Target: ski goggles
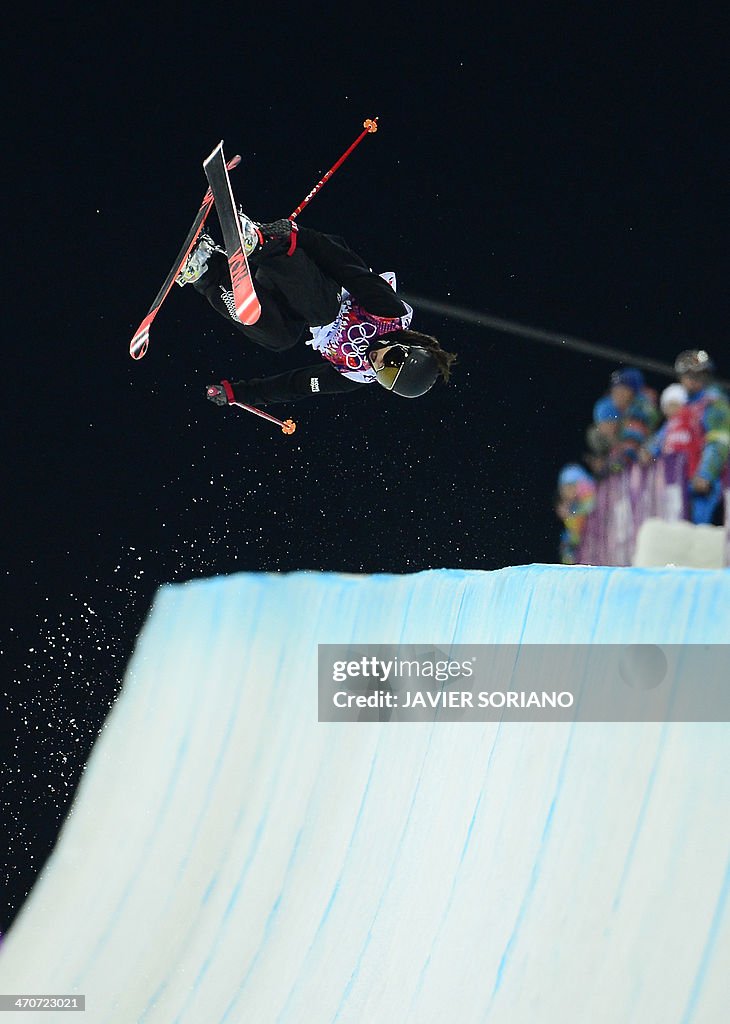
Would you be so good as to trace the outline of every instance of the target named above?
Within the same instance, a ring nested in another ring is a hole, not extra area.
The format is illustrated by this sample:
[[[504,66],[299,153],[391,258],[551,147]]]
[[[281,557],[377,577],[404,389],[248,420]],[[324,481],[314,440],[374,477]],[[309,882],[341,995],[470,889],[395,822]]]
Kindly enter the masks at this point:
[[[410,350],[407,346],[395,344],[383,355],[383,363],[381,367],[375,371],[378,382],[388,390],[392,390],[407,360]]]

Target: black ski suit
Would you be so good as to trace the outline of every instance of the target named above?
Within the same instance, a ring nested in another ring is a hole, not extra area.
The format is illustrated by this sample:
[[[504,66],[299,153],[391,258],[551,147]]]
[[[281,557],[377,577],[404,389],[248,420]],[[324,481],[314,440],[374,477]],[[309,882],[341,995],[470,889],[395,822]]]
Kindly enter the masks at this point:
[[[309,327],[332,323],[338,315],[343,287],[367,311],[377,317],[396,318],[403,316],[407,308],[388,283],[369,269],[365,262],[341,238],[302,227],[296,233],[296,246],[290,256],[286,254],[288,243],[278,240],[267,242],[253,253],[249,260],[257,294],[261,305],[261,315],[256,324],[247,327],[230,314],[233,308],[230,273],[226,256],[218,251],[211,255],[206,273],[193,285],[204,296],[215,310],[253,342],[272,351],[283,351],[291,348],[308,335]],[[328,361],[322,360],[317,364],[296,369],[270,377],[232,384],[237,400],[257,405],[294,400],[314,394],[347,392],[367,385],[347,378]],[[384,344],[381,338],[373,347]]]

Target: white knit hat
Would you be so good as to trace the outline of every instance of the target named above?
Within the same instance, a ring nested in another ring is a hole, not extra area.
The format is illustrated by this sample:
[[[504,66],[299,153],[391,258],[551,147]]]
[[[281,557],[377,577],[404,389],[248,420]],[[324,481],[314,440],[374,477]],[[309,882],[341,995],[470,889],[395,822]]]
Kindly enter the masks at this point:
[[[687,400],[687,393],[682,384],[674,383],[664,389],[661,395],[660,404],[662,411],[666,413],[666,408],[668,403],[678,403],[682,405],[686,404]]]

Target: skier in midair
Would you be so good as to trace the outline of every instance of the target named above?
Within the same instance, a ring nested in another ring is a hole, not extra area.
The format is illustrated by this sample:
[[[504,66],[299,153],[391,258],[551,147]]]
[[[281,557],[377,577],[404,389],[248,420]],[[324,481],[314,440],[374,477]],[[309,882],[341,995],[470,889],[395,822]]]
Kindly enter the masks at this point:
[[[276,352],[293,348],[302,338],[322,355],[322,362],[261,379],[208,385],[205,396],[220,406],[236,401],[258,406],[316,395],[350,391],[375,382],[399,396],[413,398],[423,396],[440,377],[447,382],[456,356],[442,349],[436,338],[410,329],[413,309],[396,295],[394,274],[376,275],[342,238],[305,228],[285,218],[263,225],[239,213],[245,249],[261,306],[261,316],[253,326],[242,325],[235,315],[228,262],[225,252],[205,233],[177,278],[180,285],[190,284],[207,299],[216,311],[254,343]]]

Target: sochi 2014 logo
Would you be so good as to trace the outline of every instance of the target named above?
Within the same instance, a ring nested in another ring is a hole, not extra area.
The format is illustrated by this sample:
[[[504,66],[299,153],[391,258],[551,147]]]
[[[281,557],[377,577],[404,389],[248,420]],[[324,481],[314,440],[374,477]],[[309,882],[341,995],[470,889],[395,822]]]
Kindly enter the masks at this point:
[[[346,340],[341,343],[340,350],[344,362],[348,370],[360,370],[367,366],[365,354],[372,339],[377,333],[376,325],[369,323],[354,323],[346,331]]]

